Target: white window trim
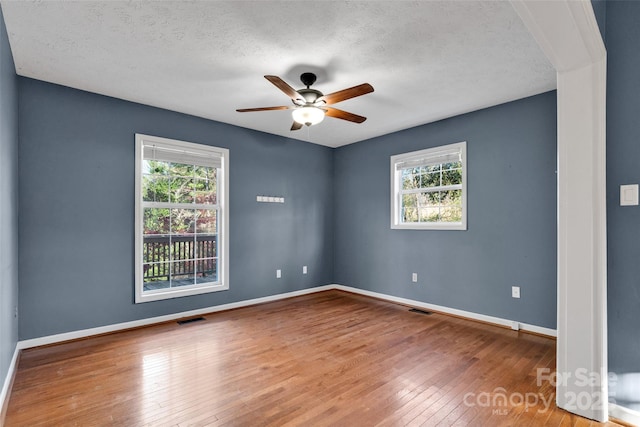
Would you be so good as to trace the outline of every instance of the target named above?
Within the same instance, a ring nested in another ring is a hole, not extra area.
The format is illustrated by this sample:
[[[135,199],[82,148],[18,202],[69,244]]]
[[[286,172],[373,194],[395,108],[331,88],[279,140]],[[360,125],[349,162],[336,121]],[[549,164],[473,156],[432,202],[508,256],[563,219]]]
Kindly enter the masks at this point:
[[[135,286],[135,303],[141,303],[220,291],[229,290],[229,153],[228,149],[141,134],[135,134],[135,162]],[[159,291],[143,292],[143,232],[142,197],[142,178],[143,144],[149,142],[161,144],[169,144],[187,150],[199,152],[205,151],[217,153],[221,158],[221,165],[218,176],[222,181],[222,186],[218,186],[217,198],[219,207],[218,216],[218,267],[218,282],[190,286],[186,289],[177,288]]]
[[[417,151],[390,156],[390,181],[391,185],[390,198],[390,223],[391,229],[435,230],[467,230],[467,184],[466,141]],[[397,170],[396,165],[401,162],[404,162],[423,157],[429,157],[436,156],[440,153],[449,151],[459,149],[461,153],[462,173],[462,222],[416,223],[401,223],[400,214],[401,198],[400,200],[401,171]]]

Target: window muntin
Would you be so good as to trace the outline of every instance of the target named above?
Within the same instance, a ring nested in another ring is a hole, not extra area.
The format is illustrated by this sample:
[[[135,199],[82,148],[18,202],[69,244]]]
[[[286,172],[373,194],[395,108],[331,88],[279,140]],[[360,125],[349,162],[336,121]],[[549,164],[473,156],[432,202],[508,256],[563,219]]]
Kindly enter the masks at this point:
[[[391,208],[391,228],[428,229],[466,229],[466,142],[397,155],[391,157]]]
[[[228,186],[228,150],[219,148],[136,134],[136,174],[138,183],[136,187],[136,302],[150,301],[228,289],[227,234],[226,198]]]

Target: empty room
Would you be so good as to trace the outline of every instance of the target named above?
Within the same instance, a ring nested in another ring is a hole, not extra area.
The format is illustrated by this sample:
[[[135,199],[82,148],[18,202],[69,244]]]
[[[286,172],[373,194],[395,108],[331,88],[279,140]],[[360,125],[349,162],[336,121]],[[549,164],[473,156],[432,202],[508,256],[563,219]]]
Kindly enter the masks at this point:
[[[0,1],[0,425],[9,426],[640,426],[640,144],[636,139],[640,131],[640,2],[611,0],[383,1]]]

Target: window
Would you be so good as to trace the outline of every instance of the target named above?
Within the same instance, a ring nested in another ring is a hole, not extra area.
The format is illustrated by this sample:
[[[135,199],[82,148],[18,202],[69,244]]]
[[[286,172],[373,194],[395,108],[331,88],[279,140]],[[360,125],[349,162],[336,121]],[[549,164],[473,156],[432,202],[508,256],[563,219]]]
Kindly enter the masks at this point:
[[[136,134],[136,246],[136,266],[135,291],[136,303],[193,295],[229,289],[228,263],[228,173],[229,155],[226,149],[143,135]]]
[[[459,143],[391,156],[391,228],[400,229],[431,229],[466,230],[466,142]]]

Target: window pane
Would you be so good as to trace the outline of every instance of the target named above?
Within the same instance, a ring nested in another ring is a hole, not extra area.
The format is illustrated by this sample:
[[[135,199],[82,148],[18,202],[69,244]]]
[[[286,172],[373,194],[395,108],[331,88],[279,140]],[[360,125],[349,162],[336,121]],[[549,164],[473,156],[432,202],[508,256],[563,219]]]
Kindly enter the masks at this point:
[[[169,234],[170,218],[170,210],[166,208],[144,208],[143,219],[144,228],[143,232],[145,235],[150,234]]]
[[[461,206],[452,206],[448,207],[444,206],[446,207],[441,208],[441,220],[444,222],[462,222],[462,210]]]
[[[143,161],[143,166],[142,170],[144,174],[157,175],[168,175],[170,167],[169,163],[161,161],[151,160],[147,159]]]
[[[419,188],[419,183],[420,175],[408,174],[403,174],[403,182],[402,180],[403,190],[406,190]]]
[[[146,263],[168,261],[170,253],[169,249],[170,239],[168,235],[145,235],[143,238],[143,262]]]
[[[142,193],[144,201],[159,202],[169,202],[169,182],[168,178],[160,175],[144,175],[142,182]]]
[[[212,167],[200,166],[194,166],[194,177],[201,179],[208,180],[215,183],[217,179],[217,169]]]
[[[419,212],[418,210],[419,216],[419,222],[427,222],[428,220],[428,215],[427,208],[419,208]]]
[[[170,239],[170,256],[172,261],[186,260],[195,258],[195,236],[191,235],[192,236],[180,235],[176,236],[172,235]]]
[[[406,194],[402,196],[402,207],[416,207],[417,205],[417,195],[415,194]]]
[[[436,191],[437,192],[427,192],[418,194],[418,206],[422,207],[426,207],[437,206],[440,204],[440,193]]]
[[[402,214],[403,222],[409,223],[414,222],[418,222],[418,215],[417,208],[411,207],[407,208],[403,208],[402,210]]]
[[[217,234],[217,210],[204,210],[197,210],[196,213],[197,217],[196,224],[196,233],[201,234]]]
[[[170,275],[169,262],[164,262],[162,263],[145,263],[144,268],[143,275],[145,282],[148,282],[162,280],[168,280]]]
[[[171,209],[171,235],[182,234],[193,234],[195,230],[195,210],[189,209]]]
[[[193,285],[195,282],[195,263],[192,259],[187,261],[180,261],[171,263],[171,287],[175,287]]]
[[[421,188],[426,188],[439,186],[441,185],[440,181],[440,177],[441,175],[439,171],[438,172],[430,173],[426,173],[421,175]]]
[[[215,179],[194,179],[194,186],[195,202],[201,204],[217,204],[216,187],[216,183]]]
[[[447,191],[441,191],[441,202],[443,206],[461,206],[462,190],[451,190]]]
[[[462,183],[462,174],[461,169],[454,169],[452,170],[444,171],[443,174],[442,181],[442,185],[457,185]]]
[[[425,166],[421,167],[421,173],[425,174],[426,173],[435,173],[440,171],[441,165],[439,164],[431,166]]]
[[[187,177],[191,178],[194,174],[194,166],[190,164],[174,163],[170,163],[170,175],[177,177]]]
[[[213,258],[209,258],[205,259],[201,259],[196,261],[197,273],[196,279],[196,283],[204,283],[215,282],[218,280],[217,275],[217,259]]]
[[[213,235],[198,235],[196,245],[195,257],[200,259],[205,258],[210,258],[217,257],[217,236]]]
[[[176,203],[193,203],[193,199],[194,195],[193,186],[194,186],[192,178],[178,177],[171,177],[171,202]]]
[[[144,290],[146,291],[158,289],[164,289],[169,288],[170,284],[169,280],[170,274],[170,265],[167,261],[166,263],[159,263],[143,264],[143,274]]]
[[[195,199],[195,203],[209,205],[213,205],[217,203],[217,197],[215,193],[203,192],[196,192],[194,193]]]
[[[448,163],[442,164],[442,169],[445,170],[455,169],[459,169],[462,167],[462,163],[460,162],[451,162],[453,163]]]
[[[421,218],[421,222],[436,222],[440,221],[440,209],[436,207],[434,208],[428,208],[424,209],[424,215],[422,220]]]

